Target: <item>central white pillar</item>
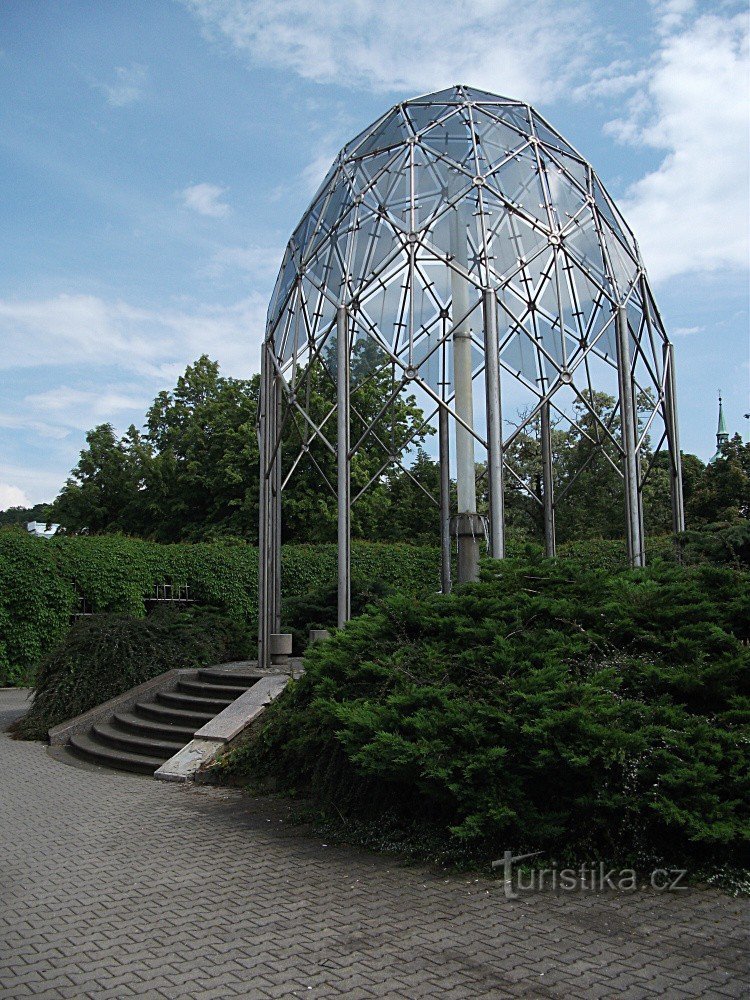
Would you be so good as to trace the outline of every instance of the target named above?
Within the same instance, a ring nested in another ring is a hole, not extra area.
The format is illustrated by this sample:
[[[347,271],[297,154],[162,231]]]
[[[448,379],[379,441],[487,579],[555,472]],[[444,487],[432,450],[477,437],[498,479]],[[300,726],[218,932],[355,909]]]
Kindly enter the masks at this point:
[[[458,418],[455,422],[455,448],[456,454],[458,515],[456,521],[458,544],[458,582],[468,582],[478,579],[479,569],[480,522],[476,512],[476,481],[473,427],[474,423],[471,328],[466,315],[470,309],[469,287],[466,277],[451,268],[453,369],[454,373],[455,411]],[[457,265],[468,271],[468,236],[466,226],[461,220],[459,211],[453,210],[451,222],[451,255]]]

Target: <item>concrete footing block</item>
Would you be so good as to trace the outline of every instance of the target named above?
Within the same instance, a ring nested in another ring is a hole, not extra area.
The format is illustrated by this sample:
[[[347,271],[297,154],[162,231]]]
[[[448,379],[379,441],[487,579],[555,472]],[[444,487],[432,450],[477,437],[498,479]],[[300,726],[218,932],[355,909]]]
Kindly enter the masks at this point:
[[[213,760],[224,744],[220,741],[195,738],[154,772],[154,777],[158,780],[174,782],[183,782],[192,780],[196,772],[203,766]]]

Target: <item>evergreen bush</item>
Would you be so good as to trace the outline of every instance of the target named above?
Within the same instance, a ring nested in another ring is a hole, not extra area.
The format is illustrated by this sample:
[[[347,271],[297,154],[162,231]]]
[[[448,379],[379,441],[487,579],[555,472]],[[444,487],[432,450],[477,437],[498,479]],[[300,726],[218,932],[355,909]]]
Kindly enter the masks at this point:
[[[706,564],[691,569],[660,562],[647,569],[614,574],[585,568],[578,561],[508,560],[484,568],[482,582],[457,588],[449,597],[390,596],[305,656],[306,672],[270,710],[261,732],[223,761],[223,773],[311,795],[326,817],[372,830],[374,824],[387,825],[388,834],[439,846],[442,857],[490,860],[505,851],[541,851],[562,861],[606,859],[639,866],[656,861],[702,866],[736,861],[747,846],[750,791],[750,589],[747,574]]]
[[[233,621],[209,609],[192,609],[188,611],[163,610],[143,620],[120,614],[99,614],[80,618],[62,640],[40,663],[32,708],[14,727],[16,734],[28,739],[44,739],[50,728],[171,669],[200,667],[220,662],[246,658],[250,650],[247,634]]]

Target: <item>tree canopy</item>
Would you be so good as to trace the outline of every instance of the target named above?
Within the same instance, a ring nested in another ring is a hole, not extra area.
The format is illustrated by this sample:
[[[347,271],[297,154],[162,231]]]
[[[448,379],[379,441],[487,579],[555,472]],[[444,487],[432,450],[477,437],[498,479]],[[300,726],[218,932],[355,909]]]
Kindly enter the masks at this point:
[[[48,514],[71,532],[105,533],[116,532],[167,542],[235,537],[257,540],[259,455],[256,429],[260,378],[238,379],[222,376],[218,363],[203,355],[178,378],[174,389],[160,392],[147,412],[142,430],[132,425],[120,438],[110,423],[91,428],[77,464]],[[372,483],[352,506],[353,535],[361,539],[438,543],[439,510],[430,500],[439,496],[439,467],[426,448],[431,428],[422,426],[423,415],[413,395],[401,392],[352,460],[352,497]],[[573,424],[559,423],[551,430],[558,539],[619,538],[624,533],[624,509],[616,450],[600,429],[608,425],[616,437],[618,425],[614,398],[596,392],[577,407]],[[285,477],[295,466],[284,495],[282,532],[285,542],[333,542],[336,532],[335,455],[313,436],[306,421],[293,414],[285,424],[282,451]],[[689,527],[746,520],[750,517],[750,446],[736,436],[723,445],[718,460],[706,466],[695,455],[683,455],[683,481]],[[542,506],[531,494],[541,495],[541,454],[538,421],[516,436],[506,456],[513,473],[506,475],[506,514],[509,534],[536,542],[542,538]],[[372,355],[375,345],[358,345],[352,358],[352,439],[358,440],[394,389],[394,375]],[[668,457],[663,453],[652,456],[647,441],[643,461],[648,473],[644,487],[644,513],[647,532],[668,532],[671,527]],[[335,358],[328,352],[307,372],[305,409],[335,445]],[[479,507],[487,509],[479,466]],[[401,453],[405,469],[388,461],[390,456]],[[592,441],[603,440],[602,452],[592,451]]]

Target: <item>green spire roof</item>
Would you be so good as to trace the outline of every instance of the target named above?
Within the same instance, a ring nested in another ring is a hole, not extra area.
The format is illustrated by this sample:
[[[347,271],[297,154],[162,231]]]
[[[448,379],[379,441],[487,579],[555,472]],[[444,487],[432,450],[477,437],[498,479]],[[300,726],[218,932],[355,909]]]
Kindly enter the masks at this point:
[[[728,440],[728,433],[727,431],[723,408],[723,403],[721,395],[719,395],[719,412],[717,434],[717,444],[720,444]]]
[[[709,461],[709,464],[712,464],[721,457],[721,446],[729,440],[723,408],[723,401],[720,393],[719,395],[719,411],[717,433],[716,437],[717,443],[717,448],[716,452]]]

